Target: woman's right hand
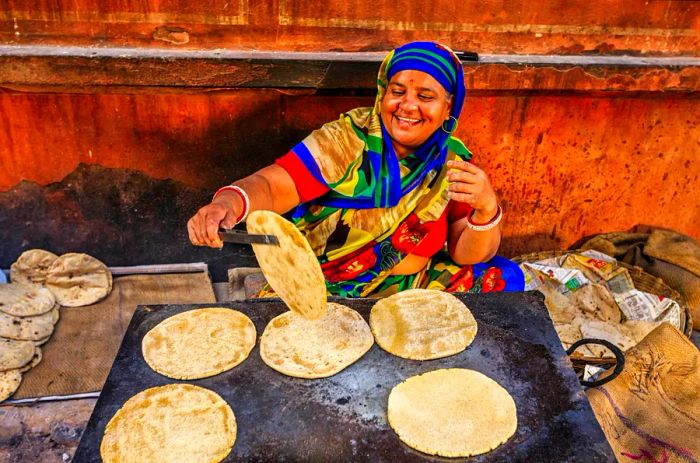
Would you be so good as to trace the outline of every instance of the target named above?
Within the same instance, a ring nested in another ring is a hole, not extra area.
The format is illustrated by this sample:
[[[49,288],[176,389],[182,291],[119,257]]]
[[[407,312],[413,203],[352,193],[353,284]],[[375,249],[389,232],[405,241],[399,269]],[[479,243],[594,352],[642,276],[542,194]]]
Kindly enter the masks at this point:
[[[218,232],[219,228],[233,228],[236,224],[236,218],[240,216],[239,211],[235,209],[238,205],[242,210],[242,205],[237,200],[239,196],[234,193],[230,192],[222,192],[209,204],[203,207],[188,221],[187,226],[190,240],[194,245],[201,246],[207,246],[215,248],[219,248],[223,247],[223,243],[220,238]]]

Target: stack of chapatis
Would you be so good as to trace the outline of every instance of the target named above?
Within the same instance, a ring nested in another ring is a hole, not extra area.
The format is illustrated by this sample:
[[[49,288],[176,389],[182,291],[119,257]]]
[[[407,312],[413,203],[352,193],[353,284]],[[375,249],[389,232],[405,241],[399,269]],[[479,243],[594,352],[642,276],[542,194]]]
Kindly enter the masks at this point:
[[[97,259],[86,254],[74,253],[69,253],[58,256],[48,251],[37,249],[33,249],[23,253],[11,267],[11,282],[43,286],[51,291],[60,305],[70,307],[86,306],[99,301],[108,295],[112,287],[112,275],[107,266]]]
[[[42,355],[40,346],[48,340],[59,318],[59,307],[53,294],[45,288],[24,284],[0,284],[0,402],[11,396],[20,385],[22,374],[40,362]]]
[[[112,287],[112,274],[102,262],[86,254],[69,253],[59,256],[41,249],[32,249],[24,252],[11,267],[11,284],[0,284],[0,402],[11,396],[20,385],[22,374],[40,362],[42,357],[40,346],[48,341],[59,318],[59,310],[61,306],[77,307],[92,304],[107,296]]]

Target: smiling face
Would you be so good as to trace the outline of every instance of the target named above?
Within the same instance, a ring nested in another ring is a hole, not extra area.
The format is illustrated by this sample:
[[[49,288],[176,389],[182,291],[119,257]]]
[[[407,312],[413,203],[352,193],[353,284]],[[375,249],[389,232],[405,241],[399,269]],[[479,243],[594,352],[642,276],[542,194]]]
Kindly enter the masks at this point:
[[[404,70],[395,74],[390,81],[380,107],[381,119],[393,143],[394,149],[400,158],[412,153],[436,131],[449,117],[452,104],[451,97],[437,80],[425,72],[413,70]]]

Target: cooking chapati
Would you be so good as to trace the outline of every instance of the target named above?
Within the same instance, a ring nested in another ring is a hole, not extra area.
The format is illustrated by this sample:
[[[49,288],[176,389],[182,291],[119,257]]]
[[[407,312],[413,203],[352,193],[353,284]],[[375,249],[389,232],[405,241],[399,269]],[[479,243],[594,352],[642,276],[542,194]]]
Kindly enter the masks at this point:
[[[35,347],[32,341],[26,341],[1,338],[0,341],[0,371],[4,371],[21,368],[31,362],[35,352]]]
[[[22,376],[18,369],[11,370],[5,371],[0,372],[0,402],[1,402],[12,396],[19,386],[21,382]]]
[[[252,246],[261,269],[269,285],[291,310],[308,319],[317,319],[325,314],[327,297],[325,281],[320,265],[308,242],[294,224],[271,211],[253,211],[246,220],[248,232],[258,234],[268,234],[276,236],[279,241],[279,246],[272,245],[254,244]]]
[[[58,257],[57,255],[48,251],[40,249],[32,249],[23,252],[11,266],[10,271],[11,281],[14,283],[44,284],[49,268]]]
[[[10,315],[23,317],[43,314],[50,311],[56,305],[56,300],[49,290],[42,287],[23,284],[17,284],[13,283],[0,285],[0,311]]]
[[[53,262],[48,271],[45,285],[53,294],[61,305],[71,307],[90,305],[104,298],[110,291],[112,287],[112,275],[108,268],[99,260],[86,254],[69,253],[61,256]]]
[[[481,454],[494,449],[505,442],[515,433],[517,426],[516,406],[510,394],[495,381],[481,373],[472,370],[455,368],[437,370],[409,378],[392,389],[388,401],[388,417],[389,423],[401,440],[409,446],[424,453],[449,457],[465,457]]]
[[[469,309],[453,295],[442,291],[418,289],[404,291],[378,301],[373,307],[370,314],[370,326],[378,345],[388,352],[403,358],[418,360],[426,360],[444,357],[461,352],[470,345],[477,333],[477,324]]]
[[[260,341],[260,353],[263,360],[267,365],[285,375],[303,378],[322,378],[336,374],[362,357],[373,346],[374,340],[369,327],[360,314],[348,307],[329,301],[326,315],[318,319],[310,320],[290,311],[284,313],[272,319],[265,329]]]
[[[144,336],[142,343],[143,356],[150,367],[157,372],[169,377],[179,379],[195,379],[207,377],[229,370],[245,360],[256,343],[256,330],[252,321],[245,315],[239,311],[223,308],[205,308],[180,313],[161,322]]]
[[[229,405],[214,391],[188,384],[171,384],[145,390],[129,399],[107,424],[100,448],[101,457],[105,463],[126,463],[130,462],[169,463],[177,462],[190,463],[218,463],[230,453],[236,438],[237,427],[235,416]]]

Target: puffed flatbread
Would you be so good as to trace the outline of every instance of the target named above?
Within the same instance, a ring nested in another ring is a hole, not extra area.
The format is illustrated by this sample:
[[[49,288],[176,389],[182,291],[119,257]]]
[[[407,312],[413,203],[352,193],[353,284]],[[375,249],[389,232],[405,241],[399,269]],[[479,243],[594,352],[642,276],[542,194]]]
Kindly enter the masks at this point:
[[[421,289],[403,291],[378,301],[372,308],[369,321],[371,329],[378,345],[391,354],[404,358],[418,360],[426,360],[444,357],[461,352],[470,345],[477,333],[477,324],[469,309],[453,295],[442,291]]]
[[[129,399],[107,424],[100,448],[103,463],[147,462],[152,463],[216,463],[224,459],[230,452],[236,439],[237,425],[233,410],[217,393],[204,388],[187,384],[170,384],[145,390]]]
[[[20,373],[24,373],[28,371],[40,363],[43,357],[42,351],[40,347],[35,347],[34,354],[30,362],[25,365],[19,369]]]
[[[260,341],[260,353],[263,360],[267,365],[285,375],[303,378],[321,378],[334,375],[361,358],[373,346],[374,340],[368,325],[359,313],[346,306],[329,302],[326,315],[318,319],[310,320],[290,311],[284,313],[272,319],[265,329]]]
[[[246,220],[248,232],[256,234],[268,234],[276,236],[279,241],[279,246],[272,245],[254,244],[252,246],[261,269],[269,285],[291,310],[308,319],[317,319],[325,314],[326,308],[327,294],[324,277],[318,260],[307,241],[294,224],[271,211],[253,211]]]
[[[32,249],[23,252],[11,266],[10,271],[11,281],[14,283],[25,283],[39,285],[45,284],[47,273],[49,268],[58,257],[57,255],[48,251],[40,249]]]
[[[509,393],[495,381],[483,374],[472,370],[455,368],[437,370],[409,378],[392,389],[388,401],[388,422],[401,440],[409,446],[424,453],[449,457],[466,457],[491,451],[508,440],[517,430],[517,416],[515,402]]]
[[[26,341],[0,338],[0,371],[4,371],[21,368],[31,362],[35,352],[35,347],[32,341]]]
[[[145,360],[154,371],[169,377],[179,379],[196,379],[212,376],[235,367],[246,359],[256,342],[256,330],[252,321],[240,311],[224,308],[203,308],[180,313],[161,322],[144,336],[142,343],[142,351]]]
[[[73,307],[89,305],[97,302],[107,296],[112,286],[112,276],[108,268],[99,260],[86,254],[70,253],[63,255],[56,259],[49,269],[45,285],[54,295],[59,303],[64,306]]]
[[[15,391],[19,388],[21,382],[22,376],[18,369],[0,372],[0,402],[2,402],[13,395]]]
[[[0,284],[0,311],[13,316],[33,316],[42,314],[51,310],[56,305],[56,300],[50,291],[45,288],[26,284],[13,284]]]
[[[55,322],[58,318],[58,310],[52,309],[51,311],[41,315],[29,317],[16,317],[0,312],[0,337],[18,340],[39,340],[51,335],[54,329]]]

